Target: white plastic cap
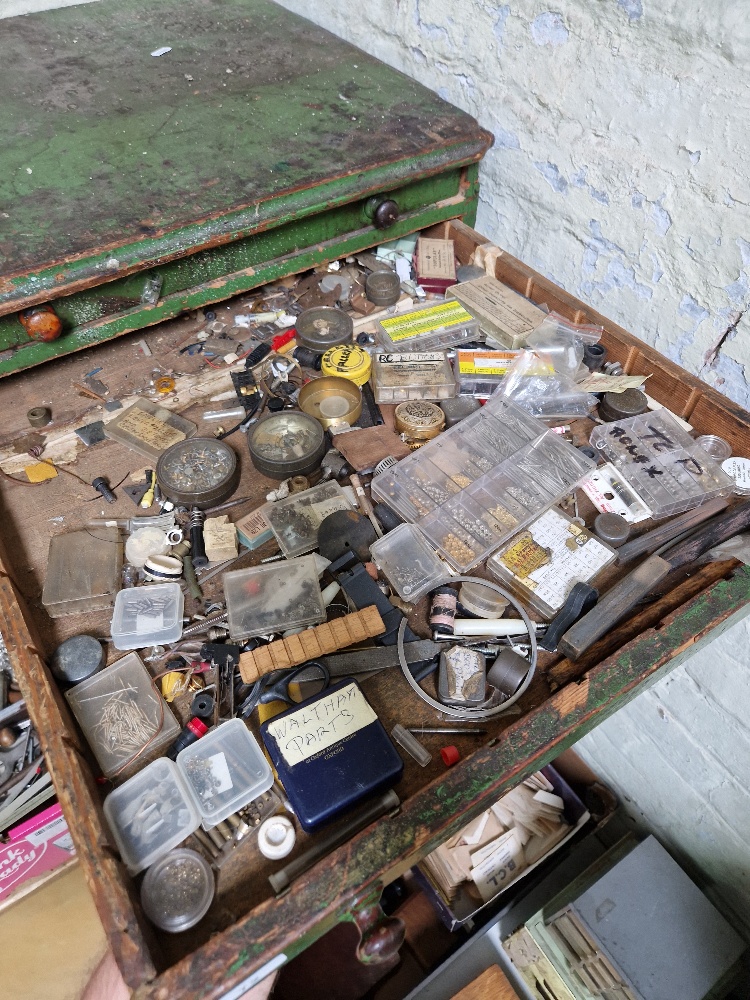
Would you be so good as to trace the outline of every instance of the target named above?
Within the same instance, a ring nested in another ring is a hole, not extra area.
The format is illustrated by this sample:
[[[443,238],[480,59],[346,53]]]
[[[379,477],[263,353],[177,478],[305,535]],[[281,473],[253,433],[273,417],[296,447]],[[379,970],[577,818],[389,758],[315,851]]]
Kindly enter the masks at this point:
[[[288,817],[281,815],[275,815],[266,819],[258,829],[258,845],[261,852],[266,858],[273,860],[279,860],[290,854],[294,847],[296,840],[296,832],[292,822]]]

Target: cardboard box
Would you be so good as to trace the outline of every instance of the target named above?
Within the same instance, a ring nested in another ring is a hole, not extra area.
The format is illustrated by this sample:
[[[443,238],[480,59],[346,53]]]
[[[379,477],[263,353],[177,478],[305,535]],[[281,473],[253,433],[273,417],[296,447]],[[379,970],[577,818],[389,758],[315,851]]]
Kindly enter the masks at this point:
[[[55,803],[32,818],[9,830],[10,842],[0,847],[0,906],[10,897],[15,895],[20,885],[63,866],[75,858],[75,849],[59,804]]]

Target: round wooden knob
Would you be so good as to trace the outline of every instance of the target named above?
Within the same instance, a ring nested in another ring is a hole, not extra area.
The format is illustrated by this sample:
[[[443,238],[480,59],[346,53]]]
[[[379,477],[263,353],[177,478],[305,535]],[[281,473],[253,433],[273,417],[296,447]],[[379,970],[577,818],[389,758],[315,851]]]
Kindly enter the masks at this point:
[[[372,221],[375,228],[380,229],[387,229],[399,220],[399,208],[396,202],[391,199],[383,201],[374,209]]]
[[[48,342],[56,340],[61,334],[63,329],[62,322],[50,305],[42,305],[29,308],[19,313],[19,320],[32,340]]]

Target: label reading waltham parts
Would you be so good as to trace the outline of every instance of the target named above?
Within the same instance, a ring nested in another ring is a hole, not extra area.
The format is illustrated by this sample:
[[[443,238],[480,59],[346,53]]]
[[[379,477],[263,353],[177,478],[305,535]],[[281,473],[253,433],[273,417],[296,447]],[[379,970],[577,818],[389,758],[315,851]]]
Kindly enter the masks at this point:
[[[276,742],[280,753],[287,764],[293,766],[307,760],[337,743],[341,740],[377,721],[377,716],[356,684],[352,683],[322,698],[313,704],[273,721],[267,728],[267,732]]]

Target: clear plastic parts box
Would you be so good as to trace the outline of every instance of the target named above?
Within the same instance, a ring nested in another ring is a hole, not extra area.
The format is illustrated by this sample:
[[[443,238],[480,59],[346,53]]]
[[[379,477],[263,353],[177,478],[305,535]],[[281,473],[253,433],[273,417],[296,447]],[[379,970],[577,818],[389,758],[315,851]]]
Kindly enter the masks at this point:
[[[502,397],[492,397],[485,406],[372,480],[372,493],[407,521],[418,524],[423,533],[456,571],[465,572],[498,548],[500,544],[570,493],[595,467],[595,463],[519,407]]]
[[[434,550],[425,540],[419,528],[411,524],[401,524],[373,543],[370,550],[372,558],[402,599],[413,603],[441,584],[450,580],[451,574],[444,562],[437,556]]]
[[[204,827],[211,828],[270,788],[273,783],[273,773],[258,743],[241,719],[231,719],[210,732],[197,742],[181,751],[177,757],[177,768],[186,781],[198,804]]]
[[[103,805],[104,813],[121,853],[122,859],[132,874],[140,872],[187,838],[200,825],[201,817],[185,780],[172,760],[163,756],[153,762],[109,794]]]
[[[131,653],[65,692],[68,702],[105,776],[111,777],[129,770],[137,761],[144,764],[175,739],[181,728],[161,695],[153,685],[151,676],[136,653]]]
[[[177,582],[165,582],[149,586],[126,588],[117,594],[111,625],[112,640],[116,649],[123,650],[142,648],[153,645],[176,642],[181,636],[183,629],[184,596]]]
[[[51,618],[111,608],[120,587],[123,549],[121,538],[117,526],[98,526],[93,528],[70,532],[50,538],[46,576],[42,596],[42,603]]]
[[[412,400],[440,400],[455,397],[456,387],[452,367],[444,351],[420,353],[401,353],[375,352],[373,359],[373,391],[377,403],[396,403]]]
[[[380,342],[387,350],[406,352],[427,352],[438,351],[465,341],[476,339],[479,333],[479,325],[474,317],[457,300],[422,306],[377,322],[377,335]]]
[[[322,482],[310,489],[291,495],[287,498],[274,503],[265,511],[265,515],[284,555],[289,559],[311,551],[318,546],[318,529],[325,517],[338,510],[349,510],[353,508],[338,482]]]
[[[558,509],[551,508],[529,524],[526,528],[503,545],[487,562],[487,568],[497,580],[546,618],[552,618],[562,607],[573,586],[578,582],[589,583],[616,559],[616,552],[586,529]]]
[[[233,640],[241,640],[255,636],[304,627],[324,622],[326,615],[318,579],[318,571],[312,555],[231,572],[224,574],[224,586],[230,634]]]
[[[459,395],[483,399],[489,398],[499,386],[512,364],[520,356],[518,351],[506,351],[459,349],[456,353],[454,364]]]
[[[731,495],[736,485],[709,454],[702,449],[666,410],[662,409],[602,425],[593,430],[590,441],[618,471],[650,509],[654,518],[659,519],[699,506],[713,497]]]

